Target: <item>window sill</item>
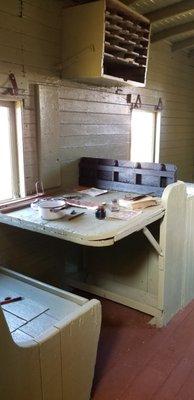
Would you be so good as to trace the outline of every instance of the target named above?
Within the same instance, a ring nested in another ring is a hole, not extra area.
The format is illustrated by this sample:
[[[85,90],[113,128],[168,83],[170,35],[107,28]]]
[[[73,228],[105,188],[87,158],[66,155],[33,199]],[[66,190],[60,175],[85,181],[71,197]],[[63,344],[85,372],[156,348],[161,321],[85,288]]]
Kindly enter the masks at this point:
[[[26,207],[30,205],[32,201],[38,198],[44,196],[40,194],[34,194],[34,195],[22,197],[1,202],[0,203],[0,212],[3,213],[14,211],[21,208]]]

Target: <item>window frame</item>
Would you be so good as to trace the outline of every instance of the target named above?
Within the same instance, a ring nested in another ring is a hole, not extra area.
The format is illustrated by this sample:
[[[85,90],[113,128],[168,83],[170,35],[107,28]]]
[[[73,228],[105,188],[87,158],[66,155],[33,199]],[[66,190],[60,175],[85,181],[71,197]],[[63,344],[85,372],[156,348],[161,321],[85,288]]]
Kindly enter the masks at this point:
[[[9,137],[11,157],[10,156],[11,166],[11,176],[12,196],[11,198],[7,198],[0,200],[0,204],[4,203],[8,203],[25,195],[24,190],[23,184],[21,187],[21,181],[25,182],[24,181],[24,166],[21,160],[23,160],[23,140],[22,117],[22,100],[17,98],[14,95],[14,98],[4,98],[0,97],[0,106],[9,107],[10,129],[10,133]],[[17,110],[20,110],[19,115]],[[21,145],[21,139],[22,141],[22,148]],[[19,133],[19,127],[21,128]],[[20,146],[18,145],[20,141]],[[21,171],[21,166],[23,167]]]

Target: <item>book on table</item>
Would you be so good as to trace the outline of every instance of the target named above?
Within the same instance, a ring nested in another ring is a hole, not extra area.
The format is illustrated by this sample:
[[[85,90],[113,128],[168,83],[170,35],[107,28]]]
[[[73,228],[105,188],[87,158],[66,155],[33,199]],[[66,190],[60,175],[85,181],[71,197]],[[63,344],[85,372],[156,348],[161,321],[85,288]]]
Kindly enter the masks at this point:
[[[119,205],[122,207],[127,208],[132,210],[136,210],[143,209],[149,207],[154,206],[158,204],[158,199],[151,196],[146,196],[148,197],[144,197],[138,200],[130,200],[123,198],[125,199],[119,199]]]

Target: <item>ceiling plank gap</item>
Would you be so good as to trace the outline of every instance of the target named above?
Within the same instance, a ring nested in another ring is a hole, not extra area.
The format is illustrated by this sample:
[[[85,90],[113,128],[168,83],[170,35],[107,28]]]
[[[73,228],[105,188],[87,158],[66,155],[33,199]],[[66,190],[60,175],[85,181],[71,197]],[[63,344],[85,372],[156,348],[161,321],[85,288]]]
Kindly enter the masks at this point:
[[[172,46],[172,51],[174,52],[186,49],[187,48],[194,47],[194,36],[190,37],[186,39],[179,41],[175,42]]]
[[[154,22],[168,18],[176,16],[188,11],[194,10],[194,0],[183,0],[181,1],[168,6],[161,8],[145,14],[146,17],[152,22]]]
[[[153,33],[151,39],[152,43],[160,41],[183,33],[194,31],[194,21],[193,21],[186,23],[169,28],[167,28],[155,33]]]

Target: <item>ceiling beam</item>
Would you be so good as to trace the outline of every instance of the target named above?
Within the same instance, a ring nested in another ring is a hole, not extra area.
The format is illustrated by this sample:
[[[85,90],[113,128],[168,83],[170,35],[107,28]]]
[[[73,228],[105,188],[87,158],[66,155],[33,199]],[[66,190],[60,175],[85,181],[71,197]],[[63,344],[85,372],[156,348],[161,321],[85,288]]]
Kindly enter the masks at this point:
[[[188,57],[194,57],[194,49],[192,49],[190,50],[188,55],[190,56]]]
[[[160,20],[175,16],[191,10],[194,10],[194,1],[192,0],[183,0],[181,1],[176,3],[159,9],[155,10],[145,14],[145,15],[151,22],[155,22]]]
[[[194,36],[190,37],[186,39],[179,41],[175,42],[172,46],[172,51],[174,52],[182,50],[187,48],[194,47]]]
[[[170,28],[164,29],[158,32],[152,34],[151,41],[153,42],[157,42],[161,40],[167,39],[174,36],[187,32],[193,31],[194,29],[194,21],[190,21],[192,22],[185,23],[180,25],[176,25],[176,26]]]
[[[122,0],[122,2],[126,4],[128,6],[129,6],[136,2],[138,0]]]

